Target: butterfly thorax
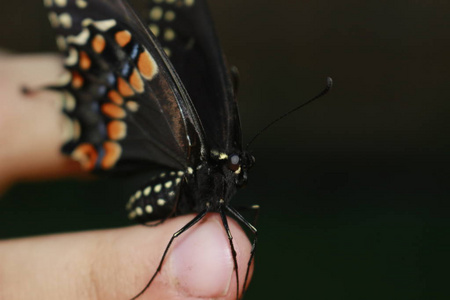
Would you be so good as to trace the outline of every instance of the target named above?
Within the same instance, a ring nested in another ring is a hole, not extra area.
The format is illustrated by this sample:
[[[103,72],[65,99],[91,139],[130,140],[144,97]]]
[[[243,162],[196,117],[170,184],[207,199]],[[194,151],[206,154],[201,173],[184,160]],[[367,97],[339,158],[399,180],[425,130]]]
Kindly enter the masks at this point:
[[[186,192],[185,197],[190,198],[186,201],[193,204],[192,211],[199,212],[207,208],[211,211],[219,211],[220,207],[228,205],[232,197],[236,192],[240,188],[246,184],[248,171],[254,162],[254,158],[246,152],[228,154],[213,150],[208,158],[193,170],[193,174],[186,177]]]

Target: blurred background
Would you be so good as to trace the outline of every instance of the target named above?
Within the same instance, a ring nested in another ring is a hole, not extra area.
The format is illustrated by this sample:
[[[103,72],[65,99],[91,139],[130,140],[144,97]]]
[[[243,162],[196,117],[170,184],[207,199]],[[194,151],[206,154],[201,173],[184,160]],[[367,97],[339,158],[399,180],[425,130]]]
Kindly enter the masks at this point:
[[[243,130],[247,141],[271,120],[315,95],[324,87],[327,75],[333,77],[335,84],[330,94],[280,122],[259,138],[252,147],[257,163],[251,173],[249,185],[235,197],[234,203],[259,203],[262,208],[258,223],[259,237],[256,271],[246,299],[449,299],[448,277],[450,246],[450,160],[449,123],[450,105],[450,1],[340,1],[318,0],[285,1],[227,0],[210,3],[222,44],[230,62],[238,67],[241,73],[240,104]],[[90,181],[59,180],[50,182],[16,184],[0,200],[0,238],[4,238],[129,225],[123,208],[128,194],[126,183],[108,180]],[[22,53],[55,51],[53,35],[40,1],[0,1],[0,46]]]

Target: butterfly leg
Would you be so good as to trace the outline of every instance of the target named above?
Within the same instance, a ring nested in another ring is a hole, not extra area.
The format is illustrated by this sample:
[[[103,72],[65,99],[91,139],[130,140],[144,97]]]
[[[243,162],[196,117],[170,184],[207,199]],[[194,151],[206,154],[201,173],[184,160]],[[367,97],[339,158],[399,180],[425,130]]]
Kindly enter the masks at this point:
[[[234,209],[237,211],[253,211],[254,213],[253,220],[252,225],[253,223],[255,227],[256,226],[259,216],[260,210],[260,206],[255,204],[256,205],[246,206],[238,206]]]
[[[229,228],[228,222],[225,213],[222,206],[219,211],[222,221],[223,225],[227,233],[228,238],[230,245],[231,250],[233,259],[234,269],[236,276],[236,281],[237,285],[236,290],[236,299],[238,300],[239,298],[239,280],[238,265],[237,261],[235,248],[233,242],[233,237]]]
[[[187,230],[204,218],[208,211],[208,209],[205,209],[197,215],[189,222],[185,225],[179,230],[173,234],[170,240],[165,249],[158,266],[155,272],[145,287],[137,295],[130,299],[134,300],[141,296],[150,286],[157,275],[160,271],[165,258],[174,240]]]
[[[251,230],[254,235],[254,238],[252,244],[252,248],[250,256],[244,281],[244,289],[245,289],[248,279],[251,264],[255,254],[257,239],[257,229],[242,216],[235,208],[228,206],[226,206],[227,210],[235,217],[240,221],[248,228]],[[249,207],[256,210],[256,214],[255,219],[257,218],[259,210],[259,206],[257,205],[253,205],[255,206]]]

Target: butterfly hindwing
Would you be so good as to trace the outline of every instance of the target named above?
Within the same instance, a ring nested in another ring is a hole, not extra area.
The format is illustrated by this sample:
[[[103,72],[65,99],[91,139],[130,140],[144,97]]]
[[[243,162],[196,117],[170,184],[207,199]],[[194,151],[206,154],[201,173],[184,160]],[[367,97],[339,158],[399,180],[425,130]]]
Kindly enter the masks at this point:
[[[188,95],[162,49],[145,28],[127,2],[119,0],[57,0],[46,2],[49,11],[49,18],[58,35],[59,45],[66,54],[65,65],[68,75],[61,88],[65,96],[64,110],[66,114],[67,142],[62,150],[81,162],[87,170],[114,170],[119,171],[144,167],[148,163],[154,163],[177,169],[185,168],[199,158],[204,145],[203,130]]]
[[[199,116],[202,121],[208,143],[213,148],[229,153],[242,148],[242,142],[239,116],[230,73],[227,68],[219,42],[216,36],[212,20],[205,0],[173,0],[169,1],[155,0],[148,0],[149,6],[147,17],[147,24],[149,28],[158,39],[165,50],[188,92]]]

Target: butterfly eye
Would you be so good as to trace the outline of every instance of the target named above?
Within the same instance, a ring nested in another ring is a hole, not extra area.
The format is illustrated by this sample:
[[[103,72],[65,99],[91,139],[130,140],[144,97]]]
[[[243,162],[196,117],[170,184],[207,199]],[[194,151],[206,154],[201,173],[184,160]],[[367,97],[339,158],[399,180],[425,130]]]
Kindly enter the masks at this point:
[[[230,156],[228,162],[228,168],[233,171],[237,171],[240,167],[240,158],[239,156],[235,154]]]

